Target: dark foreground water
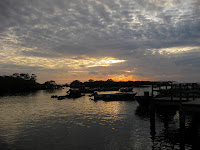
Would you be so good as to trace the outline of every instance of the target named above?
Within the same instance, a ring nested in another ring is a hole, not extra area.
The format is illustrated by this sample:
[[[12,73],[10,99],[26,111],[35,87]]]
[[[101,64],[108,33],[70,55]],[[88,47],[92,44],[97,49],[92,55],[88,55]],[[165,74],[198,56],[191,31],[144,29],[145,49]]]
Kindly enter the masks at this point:
[[[141,108],[136,101],[115,101],[111,102],[97,101],[90,100],[89,94],[77,99],[65,99],[60,101],[51,98],[51,95],[66,95],[67,88],[63,90],[45,91],[40,91],[19,96],[8,96],[0,97],[0,149],[29,150],[109,150],[140,150],[163,149],[194,149],[194,145],[198,147],[198,141],[180,143],[178,129],[178,112],[167,113],[168,123],[166,124],[165,113],[161,112],[156,114],[156,132],[155,136],[151,131],[150,124],[149,110]],[[143,89],[135,89],[139,94],[143,93]]]

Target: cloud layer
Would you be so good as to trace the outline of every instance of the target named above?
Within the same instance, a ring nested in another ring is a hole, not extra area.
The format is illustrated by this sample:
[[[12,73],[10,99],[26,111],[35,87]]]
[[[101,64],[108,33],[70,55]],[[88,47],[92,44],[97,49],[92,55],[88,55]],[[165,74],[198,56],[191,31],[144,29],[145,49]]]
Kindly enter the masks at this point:
[[[0,74],[11,74],[15,72],[26,72],[38,74],[39,81],[43,82],[47,74],[51,74],[49,78],[55,79],[59,82],[69,82],[76,79],[85,80],[89,78],[98,79],[104,79],[109,78],[127,80],[173,80],[189,82],[194,82],[199,81],[200,49],[200,2],[196,0],[180,1],[182,0],[166,0],[162,1],[158,0],[80,0],[22,0],[18,1],[14,0],[0,0],[0,18],[1,22],[0,29]],[[116,63],[112,60],[119,61]]]

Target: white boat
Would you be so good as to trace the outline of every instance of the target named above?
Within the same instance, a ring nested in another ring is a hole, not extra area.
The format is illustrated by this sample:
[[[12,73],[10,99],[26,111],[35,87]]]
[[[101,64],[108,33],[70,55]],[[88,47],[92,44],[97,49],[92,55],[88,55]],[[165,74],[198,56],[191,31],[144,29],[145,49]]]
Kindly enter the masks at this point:
[[[98,94],[96,91],[95,93],[90,96],[94,96],[94,100],[102,100],[117,101],[123,101],[130,100],[134,100],[134,98],[137,93],[135,92],[125,92],[121,93],[105,94]]]

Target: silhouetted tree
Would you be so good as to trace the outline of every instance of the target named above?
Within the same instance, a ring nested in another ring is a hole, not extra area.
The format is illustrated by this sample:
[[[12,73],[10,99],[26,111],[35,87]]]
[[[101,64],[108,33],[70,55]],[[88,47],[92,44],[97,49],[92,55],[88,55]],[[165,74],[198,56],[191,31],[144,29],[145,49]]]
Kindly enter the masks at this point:
[[[36,82],[36,75],[33,75],[31,78],[28,73],[14,73],[13,75],[9,76],[0,76],[0,92],[3,93],[7,92],[20,91],[35,90],[40,88],[40,84]]]
[[[83,85],[83,83],[78,80],[73,80],[75,81],[71,82],[70,87],[77,88]]]
[[[20,73],[14,73],[12,76],[16,78],[21,76],[18,74]]]
[[[28,80],[30,80],[30,76],[27,72],[26,74],[24,73],[20,73],[20,77],[23,79]]]
[[[37,77],[35,74],[32,74],[30,78],[32,81],[36,81]]]
[[[89,79],[89,82],[94,82],[94,80],[93,79]]]
[[[47,89],[53,89],[57,88],[57,85],[55,81],[51,80],[52,81],[46,81],[44,84]]]
[[[115,82],[111,79],[108,79],[107,82]]]
[[[69,87],[69,84],[67,83],[63,85],[66,87]]]

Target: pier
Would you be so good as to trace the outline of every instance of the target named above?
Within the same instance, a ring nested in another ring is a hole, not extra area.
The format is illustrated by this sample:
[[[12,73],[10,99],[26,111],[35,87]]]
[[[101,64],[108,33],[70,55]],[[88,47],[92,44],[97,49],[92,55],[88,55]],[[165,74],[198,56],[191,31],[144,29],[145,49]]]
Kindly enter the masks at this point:
[[[167,119],[168,117],[168,113],[173,112],[175,109],[178,113],[178,116],[179,126],[178,130],[181,138],[180,141],[180,148],[184,150],[185,139],[188,138],[188,134],[194,133],[194,135],[198,134],[199,133],[200,134],[199,130],[200,122],[199,117],[200,119],[199,111],[200,113],[200,85],[199,85],[195,83],[188,83],[186,84],[167,84],[163,85],[163,84],[152,85],[152,91],[151,95],[147,94],[148,93],[144,94],[143,99],[143,103],[149,103],[148,106],[150,109],[150,121],[151,133],[152,137],[155,137],[156,133],[156,128],[155,121],[156,113],[157,109],[163,109],[167,110],[165,114],[164,113],[165,119],[164,117],[165,122],[164,127],[168,129],[169,128]],[[191,121],[190,123],[186,122],[186,114],[188,113],[192,114],[191,117]],[[138,100],[142,98],[138,96]]]
[[[152,85],[152,97],[154,96],[154,92],[157,92],[157,97],[155,97],[151,100],[155,101],[150,105],[156,105],[157,107],[161,106],[168,107],[177,107],[178,111],[179,109],[179,113],[180,121],[179,119],[180,124],[180,128],[184,128],[185,124],[185,112],[189,111],[192,112],[200,112],[200,87],[198,84],[192,83],[187,83],[185,84],[180,84],[162,85],[161,84],[156,86],[154,85]],[[164,87],[165,87],[165,89],[161,88]],[[154,108],[156,107],[151,107]]]

